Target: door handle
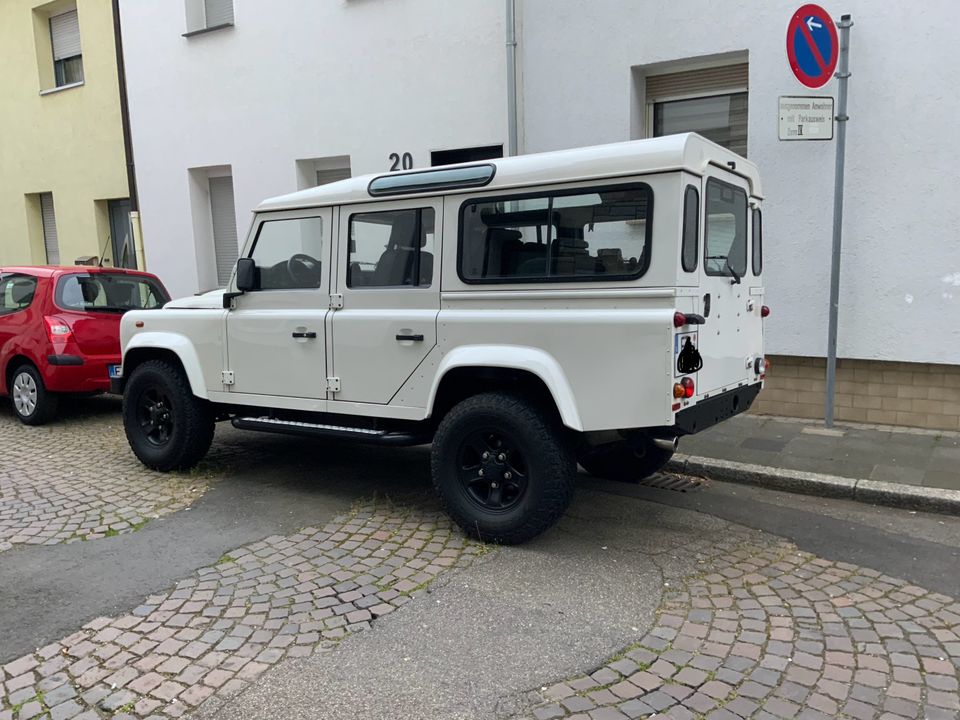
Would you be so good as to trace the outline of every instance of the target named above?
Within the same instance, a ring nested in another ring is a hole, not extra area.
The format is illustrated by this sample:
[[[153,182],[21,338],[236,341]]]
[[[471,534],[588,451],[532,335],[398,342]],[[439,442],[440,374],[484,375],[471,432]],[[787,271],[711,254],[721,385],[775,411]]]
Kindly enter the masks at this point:
[[[396,334],[396,341],[407,341],[422,342],[424,339],[424,335],[420,334],[412,334],[408,335],[402,334]]]
[[[309,331],[307,332],[293,332],[291,337],[298,339],[314,339],[318,336],[316,332]]]

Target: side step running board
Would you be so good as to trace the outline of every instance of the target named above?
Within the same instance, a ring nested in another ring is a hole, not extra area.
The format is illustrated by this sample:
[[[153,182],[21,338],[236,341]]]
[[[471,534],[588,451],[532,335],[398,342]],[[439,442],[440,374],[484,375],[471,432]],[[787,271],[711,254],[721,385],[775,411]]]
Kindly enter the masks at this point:
[[[231,420],[233,426],[239,429],[293,435],[336,438],[356,442],[394,446],[409,446],[427,444],[431,441],[423,435],[418,434],[323,424],[284,420],[267,417],[238,417]]]

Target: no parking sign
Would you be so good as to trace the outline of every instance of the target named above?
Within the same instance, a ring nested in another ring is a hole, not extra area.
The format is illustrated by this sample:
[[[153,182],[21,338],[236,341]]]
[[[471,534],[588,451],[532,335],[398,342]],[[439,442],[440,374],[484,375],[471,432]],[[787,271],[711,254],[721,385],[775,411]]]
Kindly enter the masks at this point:
[[[808,4],[799,8],[790,19],[787,30],[786,43],[787,54],[792,71],[799,81],[807,87],[814,89],[822,87],[833,77],[839,54],[839,43],[835,23],[827,12],[816,4]]]

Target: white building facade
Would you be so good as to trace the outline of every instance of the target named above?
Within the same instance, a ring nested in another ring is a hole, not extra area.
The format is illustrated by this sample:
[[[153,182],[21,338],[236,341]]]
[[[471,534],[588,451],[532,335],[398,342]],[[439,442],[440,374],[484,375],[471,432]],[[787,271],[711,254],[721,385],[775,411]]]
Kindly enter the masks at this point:
[[[499,0],[287,0],[280,4],[247,0],[123,0],[121,7],[130,109],[147,265],[179,296],[224,284],[254,207],[262,199],[344,176],[497,156],[508,148],[505,2]],[[785,54],[787,22],[802,2],[601,0],[516,0],[519,151],[534,152],[697,130],[758,163],[764,180],[765,302],[774,309],[765,330],[773,365],[759,408],[766,412],[822,418],[830,271],[835,141],[783,141],[778,138],[778,99],[782,96],[836,96],[836,81],[812,91],[793,78]],[[960,157],[954,119],[960,115],[960,45],[953,41],[951,0],[930,0],[920,9],[866,0],[849,0],[826,10],[853,15],[846,188],[840,306],[837,419],[960,430],[960,205],[951,197]]]

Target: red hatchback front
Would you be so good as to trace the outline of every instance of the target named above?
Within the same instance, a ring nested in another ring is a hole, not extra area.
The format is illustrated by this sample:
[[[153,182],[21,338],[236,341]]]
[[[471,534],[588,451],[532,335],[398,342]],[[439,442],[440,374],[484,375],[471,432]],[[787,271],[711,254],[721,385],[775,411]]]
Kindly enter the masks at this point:
[[[159,308],[170,299],[167,291],[154,275],[129,270],[77,267],[13,267],[0,270],[0,394],[9,395],[17,418],[28,424],[41,424],[54,416],[59,393],[96,393],[108,390],[111,376],[119,372],[121,360],[119,329],[121,316],[128,310]]]

